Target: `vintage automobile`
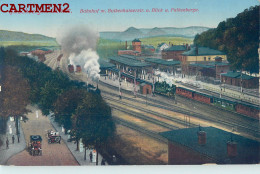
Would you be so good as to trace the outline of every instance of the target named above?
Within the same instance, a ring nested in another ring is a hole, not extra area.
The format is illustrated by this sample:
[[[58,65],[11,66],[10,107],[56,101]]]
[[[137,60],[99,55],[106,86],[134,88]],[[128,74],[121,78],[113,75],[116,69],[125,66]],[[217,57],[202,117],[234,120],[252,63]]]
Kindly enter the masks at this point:
[[[61,137],[60,135],[59,137],[59,132],[55,132],[52,130],[48,130],[47,133],[48,142],[49,144],[54,143],[59,143],[60,145]]]
[[[28,145],[28,152],[29,150],[30,155],[35,156],[41,156],[42,154],[42,149],[41,145],[42,139],[40,135],[31,135],[30,138],[30,143]]]

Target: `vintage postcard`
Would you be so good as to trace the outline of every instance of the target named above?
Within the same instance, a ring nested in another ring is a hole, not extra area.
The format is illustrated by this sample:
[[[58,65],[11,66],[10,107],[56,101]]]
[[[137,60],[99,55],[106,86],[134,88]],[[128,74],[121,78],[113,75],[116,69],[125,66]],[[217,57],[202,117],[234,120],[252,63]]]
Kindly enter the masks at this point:
[[[184,0],[180,1],[176,0],[134,0],[130,1],[120,0],[58,0],[1,0],[0,5],[0,166],[101,166],[170,165],[174,169],[173,165],[202,165],[259,164],[260,153],[259,100],[259,2],[255,0]]]

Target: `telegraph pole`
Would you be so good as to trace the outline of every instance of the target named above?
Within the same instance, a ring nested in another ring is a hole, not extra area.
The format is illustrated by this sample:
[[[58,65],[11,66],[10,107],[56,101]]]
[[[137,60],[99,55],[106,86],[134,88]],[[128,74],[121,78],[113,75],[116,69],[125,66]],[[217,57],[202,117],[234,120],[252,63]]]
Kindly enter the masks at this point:
[[[136,69],[134,69],[134,95],[136,98]]]
[[[121,99],[122,98],[121,93],[121,75],[120,64],[119,67],[119,99]]]

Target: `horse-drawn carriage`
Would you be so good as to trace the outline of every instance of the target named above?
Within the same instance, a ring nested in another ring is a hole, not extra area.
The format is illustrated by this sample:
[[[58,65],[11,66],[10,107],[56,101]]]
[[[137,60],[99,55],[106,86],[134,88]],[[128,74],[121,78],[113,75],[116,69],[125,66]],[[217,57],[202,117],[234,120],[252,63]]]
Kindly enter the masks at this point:
[[[41,145],[42,139],[40,135],[31,135],[30,138],[30,143],[28,145],[28,152],[29,150],[30,155],[35,156],[41,156],[42,154],[42,149]]]
[[[60,135],[59,137],[59,132],[55,132],[52,130],[48,130],[47,134],[48,142],[49,144],[54,143],[59,143],[60,145],[61,137]]]

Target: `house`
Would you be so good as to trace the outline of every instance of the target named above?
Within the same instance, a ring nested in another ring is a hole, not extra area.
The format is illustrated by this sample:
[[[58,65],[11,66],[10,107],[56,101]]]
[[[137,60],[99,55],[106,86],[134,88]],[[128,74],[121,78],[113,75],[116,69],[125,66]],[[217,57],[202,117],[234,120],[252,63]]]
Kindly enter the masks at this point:
[[[243,88],[251,88],[255,89],[259,87],[259,79],[260,78],[247,75],[240,72],[229,71],[229,72],[221,74],[221,82],[225,84],[241,87],[241,83]]]
[[[141,54],[141,41],[138,39],[134,39],[132,42],[133,50],[136,51],[140,52]]]
[[[206,64],[212,62],[227,62],[227,59],[226,54],[220,51],[212,49],[205,47],[192,47],[191,49],[182,53],[181,56],[180,60],[182,63],[182,68],[183,74],[189,74],[189,65],[192,64]],[[223,71],[223,73],[225,68],[223,69],[218,69],[219,72]]]
[[[143,48],[144,50],[150,52],[154,53],[155,51],[155,50],[154,46],[150,45],[144,45]]]
[[[255,141],[236,134],[212,127],[196,127],[190,128],[181,129],[159,133],[159,134],[168,140],[168,164],[180,165],[187,164],[185,165],[204,164],[210,163],[221,164],[259,164],[259,143]]]
[[[160,43],[162,44],[158,44],[157,48],[160,52],[161,51],[165,49],[169,48],[169,46],[165,43]]]
[[[162,59],[171,59],[179,61],[182,57],[182,53],[186,51],[187,51],[188,47],[188,45],[172,45],[172,46],[163,50],[162,51]]]

